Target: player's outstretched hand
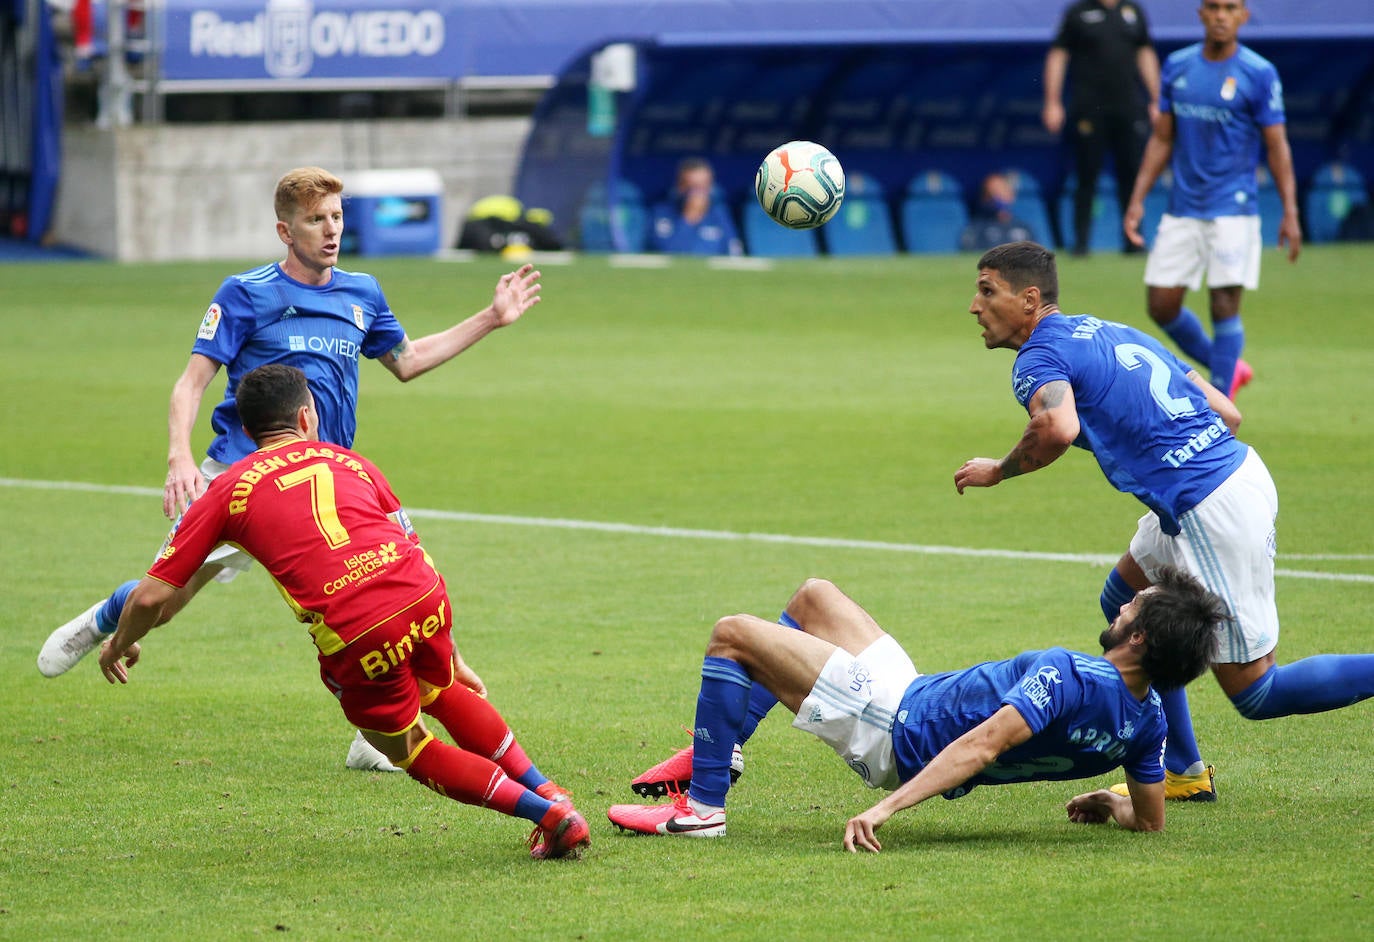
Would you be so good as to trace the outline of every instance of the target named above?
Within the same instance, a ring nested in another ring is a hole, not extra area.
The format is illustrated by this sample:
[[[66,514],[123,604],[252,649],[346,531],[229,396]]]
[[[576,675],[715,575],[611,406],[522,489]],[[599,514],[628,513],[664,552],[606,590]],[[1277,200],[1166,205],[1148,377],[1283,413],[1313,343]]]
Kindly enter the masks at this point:
[[[116,653],[112,646],[112,640],[108,640],[103,643],[99,653],[99,662],[102,672],[109,683],[128,684],[128,669],[133,667],[139,660],[141,653],[141,645],[136,642],[128,646],[126,650],[121,653]]]
[[[999,483],[1002,479],[1001,462],[995,459],[987,458],[974,458],[968,460],[955,472],[954,483],[959,494],[963,494],[965,487],[990,487]]]
[[[518,269],[502,276],[498,281],[491,307],[496,317],[498,326],[506,326],[516,321],[531,307],[539,302],[541,286],[539,280],[542,274],[530,264],[525,264]]]
[[[180,457],[169,462],[169,470],[164,488],[163,510],[168,519],[175,519],[179,514],[184,513],[192,501],[204,493],[208,485],[193,459]]]
[[[1066,810],[1070,821],[1081,824],[1102,824],[1113,819],[1112,806],[1120,797],[1105,789],[1102,789],[1076,796],[1066,804]]]
[[[881,845],[876,836],[876,831],[890,816],[870,807],[869,810],[849,820],[847,824],[843,843],[844,849],[852,853],[861,848],[874,853],[881,852]]]

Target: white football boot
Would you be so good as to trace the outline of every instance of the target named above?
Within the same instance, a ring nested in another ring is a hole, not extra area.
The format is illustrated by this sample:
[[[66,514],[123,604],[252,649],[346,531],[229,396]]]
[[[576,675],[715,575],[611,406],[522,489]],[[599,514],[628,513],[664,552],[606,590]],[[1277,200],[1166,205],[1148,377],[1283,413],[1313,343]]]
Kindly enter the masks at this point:
[[[96,619],[96,613],[105,603],[107,599],[102,599],[80,615],[53,631],[43,645],[37,659],[38,670],[46,677],[56,677],[71,669],[87,654],[98,646],[107,636],[100,631]]]

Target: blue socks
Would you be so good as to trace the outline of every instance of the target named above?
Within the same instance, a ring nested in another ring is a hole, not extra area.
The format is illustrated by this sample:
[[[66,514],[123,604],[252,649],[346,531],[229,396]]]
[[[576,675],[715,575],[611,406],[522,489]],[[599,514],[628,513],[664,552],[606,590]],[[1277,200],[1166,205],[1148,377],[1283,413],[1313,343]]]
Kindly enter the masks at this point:
[[[1319,655],[1306,658],[1287,665],[1271,667],[1261,678],[1231,699],[1239,713],[1248,719],[1259,720],[1298,714],[1318,713],[1341,708],[1374,696],[1374,654],[1358,655]]]
[[[518,783],[531,791],[548,782],[550,780],[541,773],[537,767],[532,764],[521,776],[513,777]]]
[[[531,789],[526,789],[516,801],[512,814],[516,816],[539,824],[546,815],[552,806],[552,802],[538,795]]]
[[[1213,352],[1213,341],[1208,336],[1199,319],[1189,308],[1183,307],[1178,317],[1170,323],[1163,326],[1163,330],[1179,347],[1186,355],[1201,364],[1211,364]],[[1223,391],[1229,391],[1229,383]]]
[[[96,610],[96,623],[99,630],[105,634],[112,634],[117,628],[119,618],[128,596],[140,580],[130,580],[120,585],[109,597],[101,608]]]
[[[1188,355],[1207,367],[1212,374],[1209,381],[1225,394],[1231,395],[1231,383],[1235,378],[1235,367],[1245,346],[1245,328],[1239,315],[1212,323],[1213,336],[1208,336],[1197,315],[1184,307],[1170,324],[1164,324],[1164,332]]]
[[[1160,696],[1168,728],[1165,747],[1164,760],[1166,770],[1177,775],[1188,774],[1191,769],[1201,765],[1202,760],[1194,732],[1185,687],[1155,692]]]
[[[1100,599],[1101,607],[1109,625],[1117,618],[1122,607],[1134,598],[1135,592],[1126,582],[1117,569],[1113,568],[1106,579]]]
[[[1210,382],[1225,395],[1230,396],[1237,364],[1244,346],[1244,329],[1241,319],[1239,315],[1229,319],[1215,322],[1211,358],[1202,362],[1208,363],[1211,371]]]
[[[778,702],[777,698],[761,684],[754,684],[750,696],[747,715],[737,743],[742,745],[752,736],[763,719]],[[779,624],[795,630],[801,630],[801,626],[784,611],[777,620]]]
[[[1225,394],[1230,395],[1237,363],[1243,350],[1245,338],[1243,324],[1240,315],[1213,323],[1213,337],[1209,338],[1198,317],[1189,308],[1184,307],[1174,321],[1163,327],[1164,331],[1188,357],[1207,367],[1210,372],[1209,382]]]
[[[778,702],[777,698],[761,684],[753,683],[739,663],[723,658],[706,657],[703,665],[702,682],[697,705],[691,797],[702,804],[723,807],[730,782],[729,769],[734,745],[746,743],[763,719]],[[777,622],[796,631],[802,627],[784,611]]]
[[[703,804],[724,807],[726,794],[730,785],[730,759],[744,723],[753,683],[741,665],[733,660],[708,656],[704,660],[695,720],[693,761],[690,792],[691,798]]]

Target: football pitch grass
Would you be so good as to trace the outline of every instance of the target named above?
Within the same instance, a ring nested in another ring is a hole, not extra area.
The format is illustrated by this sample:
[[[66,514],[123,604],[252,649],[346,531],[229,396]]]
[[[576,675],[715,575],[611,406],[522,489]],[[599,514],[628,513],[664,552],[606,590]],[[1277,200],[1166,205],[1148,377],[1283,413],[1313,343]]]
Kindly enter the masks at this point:
[[[209,589],[170,626],[152,633],[127,688],[108,687],[91,658],[56,681],[40,677],[33,661],[47,632],[146,567],[166,532],[158,495],[165,465],[167,399],[218,280],[252,263],[145,266],[69,263],[0,266],[0,298],[12,349],[0,380],[5,413],[0,493],[6,564],[1,575],[0,938],[793,939],[852,938],[1355,938],[1374,921],[1374,706],[1259,723],[1242,720],[1208,677],[1191,687],[1197,736],[1218,773],[1218,804],[1170,806],[1166,832],[1149,836],[1067,823],[1064,800],[1113,779],[980,788],[959,801],[932,800],[888,822],[880,856],[842,853],[844,822],[878,797],[779,708],[750,743],[723,840],[623,837],[604,818],[608,805],[635,800],[628,780],[687,742],[705,639],[717,617],[742,610],[773,618],[804,577],[827,576],[864,604],[928,672],[1055,644],[1091,651],[1102,622],[1097,600],[1106,570],[1125,547],[1141,508],[1108,486],[1089,455],[1075,449],[1048,470],[958,497],[951,476],[966,457],[1004,455],[1026,421],[1009,390],[1010,351],[985,351],[971,315],[974,256],[782,263],[768,271],[719,270],[681,259],[665,270],[615,269],[602,257],[544,268],[544,301],[519,323],[409,386],[365,363],[357,445],[387,472],[455,596],[458,643],[536,764],[572,791],[594,839],[583,861],[531,862],[522,822],[445,800],[402,777],[344,770],[351,730],[319,681],[311,643],[261,571]],[[1266,251],[1264,285],[1243,306],[1255,381],[1241,396],[1244,438],[1259,448],[1279,485],[1280,658],[1374,650],[1373,321],[1357,289],[1370,248],[1309,248],[1295,267]],[[444,327],[486,303],[500,264],[375,259],[348,265],[376,273],[412,338]],[[1139,257],[1061,260],[1062,307],[1145,326]],[[208,444],[208,401],[197,427],[196,450]]]

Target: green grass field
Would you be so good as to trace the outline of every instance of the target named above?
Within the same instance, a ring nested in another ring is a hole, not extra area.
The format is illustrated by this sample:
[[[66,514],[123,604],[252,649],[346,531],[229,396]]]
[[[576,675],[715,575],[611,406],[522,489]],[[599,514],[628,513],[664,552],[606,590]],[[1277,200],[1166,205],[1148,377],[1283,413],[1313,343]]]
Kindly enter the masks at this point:
[[[1102,578],[1133,532],[1139,505],[1111,490],[1088,455],[1075,450],[1047,471],[958,497],[951,476],[966,457],[1005,454],[1025,423],[1009,389],[1010,352],[984,350],[968,308],[973,256],[784,263],[771,271],[722,271],[684,260],[660,271],[618,269],[597,258],[544,269],[544,301],[525,320],[406,387],[375,364],[364,365],[358,448],[378,461],[413,514],[459,605],[458,642],[536,763],[573,791],[594,832],[582,862],[529,861],[523,823],[444,800],[403,777],[345,771],[349,727],[319,682],[311,643],[261,571],[206,591],[174,624],[153,634],[128,688],[109,688],[91,661],[55,681],[39,676],[33,658],[49,631],[146,566],[165,533],[157,491],[165,470],[167,396],[217,282],[238,265],[53,264],[0,267],[4,322],[13,345],[0,381],[5,411],[0,493],[5,548],[0,611],[0,939],[433,938],[437,939],[1356,938],[1374,924],[1374,746],[1371,706],[1259,724],[1242,720],[1207,677],[1192,688],[1197,732],[1222,797],[1214,806],[1172,806],[1162,835],[1069,825],[1061,809],[1075,782],[984,788],[957,802],[931,801],[887,824],[882,855],[847,856],[838,847],[846,819],[876,799],[823,745],[791,729],[781,709],[753,739],[722,841],[624,838],[603,817],[607,805],[633,800],[628,780],[687,741],[704,642],[716,617],[742,610],[773,617],[803,577],[828,576],[865,604],[929,671],[1053,644],[1093,648]],[[1246,298],[1247,354],[1258,374],[1241,398],[1244,437],[1260,449],[1280,486],[1281,661],[1319,652],[1374,650],[1373,487],[1374,318],[1351,299],[1369,248],[1310,248],[1295,267],[1268,252],[1263,287]],[[438,330],[483,305],[501,268],[495,262],[368,261],[412,337]],[[1144,325],[1141,259],[1106,256],[1061,262],[1063,307]],[[195,445],[209,442],[207,404]],[[584,529],[554,521],[628,525]]]

